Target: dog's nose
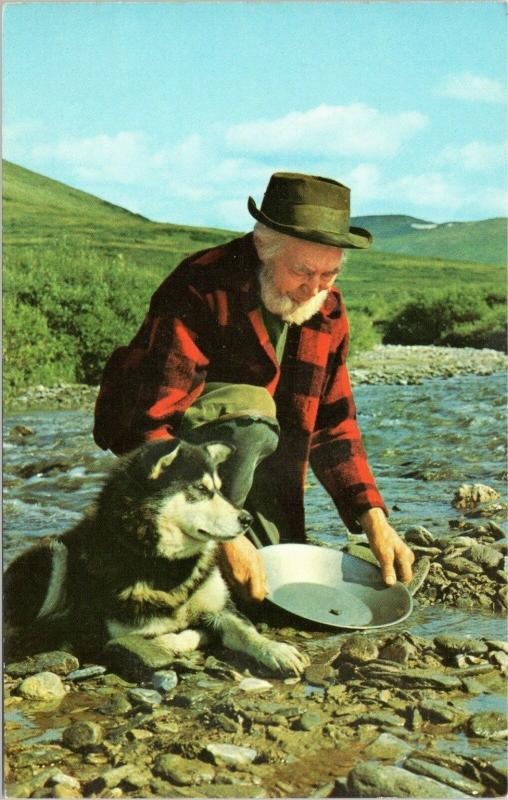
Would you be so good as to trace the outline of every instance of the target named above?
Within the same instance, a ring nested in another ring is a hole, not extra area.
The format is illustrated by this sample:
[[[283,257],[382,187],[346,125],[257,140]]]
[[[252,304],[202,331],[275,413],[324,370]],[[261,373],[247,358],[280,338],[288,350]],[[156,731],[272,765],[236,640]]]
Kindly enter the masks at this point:
[[[240,513],[239,517],[239,521],[242,527],[245,528],[249,527],[253,519],[249,512],[248,512],[244,510]]]

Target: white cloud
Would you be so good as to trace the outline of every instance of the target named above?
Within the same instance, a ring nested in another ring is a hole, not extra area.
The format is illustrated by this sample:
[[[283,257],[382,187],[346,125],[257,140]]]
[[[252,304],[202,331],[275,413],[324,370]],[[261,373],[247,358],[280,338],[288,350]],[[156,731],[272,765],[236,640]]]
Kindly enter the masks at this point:
[[[134,183],[144,178],[151,167],[158,167],[158,153],[150,153],[150,147],[143,132],[121,132],[113,136],[104,134],[84,138],[74,137],[63,138],[53,144],[38,145],[32,148],[32,157],[36,160],[44,161],[54,159],[71,167],[76,175],[81,178],[101,182],[116,182],[125,184]]]
[[[387,187],[387,197],[398,200],[398,204],[402,209],[407,203],[414,206],[455,209],[463,205],[463,194],[455,181],[450,179],[438,172],[428,172],[430,173],[409,174],[391,182]]]
[[[506,98],[506,88],[501,82],[481,75],[477,75],[469,72],[463,72],[461,73],[449,74],[435,92],[439,95],[467,101],[503,104]]]
[[[252,153],[276,153],[301,154],[315,156],[341,156],[382,157],[396,154],[406,140],[421,130],[427,123],[427,118],[421,113],[412,111],[395,114],[383,113],[362,103],[355,103],[348,106],[321,105],[306,112],[291,112],[277,119],[252,121],[231,126],[226,132],[225,140],[227,147],[233,150]]]
[[[491,143],[479,141],[474,141],[462,146],[449,146],[443,149],[437,157],[437,163],[453,165],[469,171],[482,171],[506,164],[507,152],[507,148],[505,143]]]

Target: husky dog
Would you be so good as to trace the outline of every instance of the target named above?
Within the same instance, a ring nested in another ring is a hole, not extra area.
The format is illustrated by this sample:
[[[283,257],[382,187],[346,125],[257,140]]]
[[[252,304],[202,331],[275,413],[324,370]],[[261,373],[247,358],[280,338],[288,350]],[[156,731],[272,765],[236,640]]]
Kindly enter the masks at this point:
[[[220,493],[221,483],[216,467],[230,456],[233,448],[219,441],[199,446],[176,440],[147,443],[118,461],[91,511],[74,528],[59,536],[47,537],[16,558],[5,573],[4,604],[7,649],[29,652],[70,643],[77,652],[87,640],[102,643],[131,633],[151,638],[170,656],[197,648],[209,633],[215,634],[225,647],[244,653],[272,669],[299,674],[309,661],[292,646],[273,641],[259,634],[253,624],[239,614],[230,600],[226,584],[215,561],[218,543],[236,538],[247,529],[252,517],[245,511],[234,506]]]

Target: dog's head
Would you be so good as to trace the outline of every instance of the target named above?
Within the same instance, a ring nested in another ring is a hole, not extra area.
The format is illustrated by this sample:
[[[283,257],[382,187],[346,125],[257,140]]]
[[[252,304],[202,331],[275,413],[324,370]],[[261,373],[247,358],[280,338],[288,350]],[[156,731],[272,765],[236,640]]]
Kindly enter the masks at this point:
[[[116,497],[124,506],[123,520],[128,529],[118,534],[130,536],[130,544],[140,549],[147,555],[175,558],[185,557],[204,548],[211,541],[225,541],[233,539],[243,533],[251,522],[251,517],[247,512],[234,506],[221,493],[221,482],[217,467],[230,456],[234,448],[222,442],[213,442],[198,446],[179,440],[171,440],[145,444],[128,457],[123,470],[121,461],[115,471]],[[122,471],[124,488],[121,499]]]

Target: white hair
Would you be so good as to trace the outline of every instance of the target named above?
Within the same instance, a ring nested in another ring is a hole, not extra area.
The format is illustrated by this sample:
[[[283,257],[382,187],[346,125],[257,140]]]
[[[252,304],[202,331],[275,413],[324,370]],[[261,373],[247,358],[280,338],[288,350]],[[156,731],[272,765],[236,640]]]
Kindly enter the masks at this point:
[[[253,231],[254,242],[259,259],[264,264],[268,264],[284,247],[288,242],[300,237],[293,237],[268,227],[262,223],[256,222]],[[342,251],[342,255],[339,266],[339,271],[345,263],[347,255],[344,249],[338,248]],[[322,246],[321,243],[311,242],[316,248],[317,253]],[[326,248],[330,245],[324,245]],[[310,242],[309,239],[304,241]]]

